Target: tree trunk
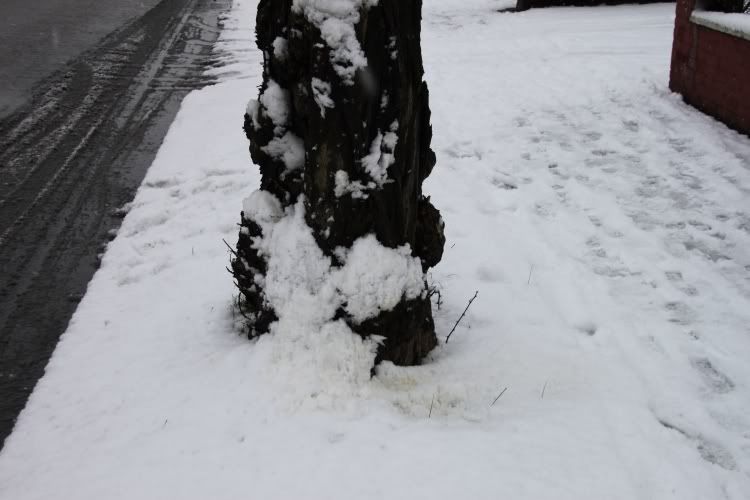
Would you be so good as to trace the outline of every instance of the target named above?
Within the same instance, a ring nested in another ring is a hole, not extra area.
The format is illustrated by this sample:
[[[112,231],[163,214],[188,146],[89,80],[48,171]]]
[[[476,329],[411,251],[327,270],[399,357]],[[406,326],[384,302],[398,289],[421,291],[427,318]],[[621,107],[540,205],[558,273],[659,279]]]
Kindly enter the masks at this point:
[[[424,273],[441,260],[444,245],[443,224],[439,212],[422,193],[422,183],[435,165],[435,155],[430,148],[431,132],[427,85],[424,81],[420,42],[421,0],[260,0],[257,17],[257,44],[264,54],[264,74],[259,100],[249,104],[244,126],[250,145],[250,152],[261,173],[261,190],[272,195],[284,209],[302,201],[306,221],[322,253],[330,258],[334,268],[343,266],[342,251],[371,234],[386,249],[408,248],[421,265],[422,292],[402,295],[396,305],[369,315],[356,314],[345,299],[332,319],[343,319],[351,330],[364,337],[375,335],[384,337],[375,361],[388,360],[404,365],[417,364],[437,343]],[[250,337],[265,333],[280,315],[266,295],[265,281],[270,255],[258,248],[266,227],[247,208],[242,215],[240,234],[232,269],[240,290],[241,307],[246,312]]]

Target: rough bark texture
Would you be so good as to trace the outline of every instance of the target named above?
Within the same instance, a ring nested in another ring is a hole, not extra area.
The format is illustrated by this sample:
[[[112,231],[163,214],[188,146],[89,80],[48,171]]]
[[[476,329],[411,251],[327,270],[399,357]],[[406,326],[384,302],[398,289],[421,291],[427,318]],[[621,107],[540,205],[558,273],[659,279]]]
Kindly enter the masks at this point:
[[[361,9],[359,21],[355,26],[357,40],[367,59],[367,67],[358,70],[348,82],[332,64],[331,49],[314,23],[292,8],[293,0],[261,0],[257,17],[257,45],[264,53],[264,71],[261,96],[273,82],[289,92],[291,105],[286,129],[304,141],[304,167],[292,170],[281,160],[263,150],[279,131],[271,119],[260,112],[256,118],[246,114],[244,129],[249,139],[252,159],[261,168],[261,188],[275,195],[287,207],[303,195],[307,221],[320,248],[337,262],[334,250],[338,247],[349,248],[356,239],[374,233],[381,244],[394,248],[408,243],[425,271],[440,261],[444,246],[443,225],[439,212],[422,193],[422,183],[435,166],[435,155],[430,148],[431,132],[427,85],[422,81],[423,71],[420,42],[421,0],[382,0],[375,6]],[[406,365],[418,363],[437,344],[429,297],[425,296],[406,302],[358,325],[341,310],[340,314],[354,331],[363,336],[378,335],[386,337],[375,361],[387,360]],[[243,215],[237,253],[232,265],[241,293],[241,300],[250,320],[249,336],[264,334],[277,315],[265,301],[254,274],[265,275],[266,263],[253,247],[253,238],[261,235],[261,228]],[[394,156],[387,170],[388,181],[379,185],[365,168],[362,159],[372,154],[373,142],[389,132],[397,134],[396,148],[391,152],[383,140],[382,153]],[[359,193],[337,191],[337,174],[341,180],[344,171],[350,186],[365,186]],[[321,105],[320,92],[313,89],[316,81],[331,85],[325,92],[332,106]]]

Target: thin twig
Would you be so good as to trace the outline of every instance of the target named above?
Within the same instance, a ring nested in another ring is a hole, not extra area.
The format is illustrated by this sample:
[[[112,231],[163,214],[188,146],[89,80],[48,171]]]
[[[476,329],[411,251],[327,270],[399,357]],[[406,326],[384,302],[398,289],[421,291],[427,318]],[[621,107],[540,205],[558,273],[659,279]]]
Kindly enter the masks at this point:
[[[548,380],[546,380],[543,386],[540,397],[542,400],[544,397],[544,393],[545,395],[546,388],[548,384]]]
[[[245,320],[251,321],[252,319],[246,312],[243,308],[241,296],[238,293],[236,300],[236,308],[238,312],[242,315]]]
[[[470,300],[465,309],[461,315],[458,319],[446,338],[446,345],[448,342],[450,337],[457,327],[465,315],[472,303],[476,298],[478,295],[478,291],[476,291],[474,295]]]
[[[433,395],[429,411],[428,418],[429,420],[431,417],[431,415],[433,408],[435,396],[435,394],[433,394]]]
[[[235,250],[227,243],[225,239],[222,239],[222,240],[229,250],[231,254],[237,257],[237,254]]]
[[[429,289],[428,294],[428,298],[431,298],[436,295],[437,297],[437,309],[440,310],[442,305],[442,295],[437,286],[434,286]]]
[[[507,391],[508,387],[505,387],[490,405],[492,407],[500,398],[503,394]]]
[[[527,281],[527,286],[528,284],[529,286],[532,275],[534,267],[533,263],[530,268],[530,269]]]

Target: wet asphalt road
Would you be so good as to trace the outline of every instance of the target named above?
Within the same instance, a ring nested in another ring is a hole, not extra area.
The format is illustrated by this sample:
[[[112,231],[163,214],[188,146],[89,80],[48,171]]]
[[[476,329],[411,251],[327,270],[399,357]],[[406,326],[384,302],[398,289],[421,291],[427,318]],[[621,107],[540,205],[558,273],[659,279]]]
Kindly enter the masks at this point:
[[[0,5],[0,216],[0,446],[7,437],[85,290],[99,263],[100,254],[119,226],[123,206],[131,201],[183,97],[191,90],[211,83],[201,72],[214,63],[211,49],[220,29],[221,16],[232,0],[1,0]]]
[[[4,116],[29,99],[34,84],[61,68],[69,61],[79,56],[85,51],[95,47],[102,38],[131,20],[141,16],[157,4],[160,0],[3,0],[0,4],[0,69],[0,117]]]

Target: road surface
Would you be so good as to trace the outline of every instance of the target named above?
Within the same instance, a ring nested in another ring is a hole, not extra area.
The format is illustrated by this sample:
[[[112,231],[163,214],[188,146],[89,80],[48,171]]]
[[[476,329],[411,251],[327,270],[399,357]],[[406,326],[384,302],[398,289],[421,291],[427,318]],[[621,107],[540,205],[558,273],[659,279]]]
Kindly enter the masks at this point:
[[[232,0],[45,0],[30,7],[28,0],[4,0],[0,6],[0,163],[0,444],[4,441],[45,366],[99,262],[101,251],[116,231],[127,203],[131,201],[185,93],[211,82],[201,72],[213,62],[211,49],[220,29],[221,15]]]

